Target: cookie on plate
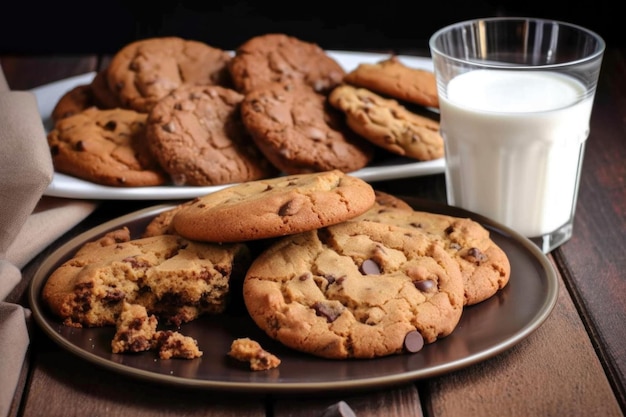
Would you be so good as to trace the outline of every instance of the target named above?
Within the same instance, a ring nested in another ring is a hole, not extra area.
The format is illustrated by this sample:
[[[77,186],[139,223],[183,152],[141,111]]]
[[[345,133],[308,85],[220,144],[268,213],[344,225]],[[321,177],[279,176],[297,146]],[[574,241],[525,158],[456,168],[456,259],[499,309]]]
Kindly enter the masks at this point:
[[[97,184],[121,187],[133,187],[163,185],[169,181],[169,177],[161,168],[148,147],[146,140],[146,125],[147,115],[132,110],[122,109],[101,110],[95,107],[91,107],[85,110],[68,117],[62,118],[48,134],[47,138],[54,166],[56,171],[77,177]]]
[[[319,45],[280,33],[271,33],[253,37],[238,47],[228,67],[235,88],[243,93],[247,93],[268,83],[275,82],[305,83],[321,93],[328,92],[342,81],[345,71],[334,58],[328,55]]]
[[[400,209],[404,210],[413,211],[413,207],[403,199],[394,195],[375,189],[375,205],[370,208],[370,211],[377,210],[383,210],[387,207],[391,207],[395,209]]]
[[[142,238],[168,234],[176,234],[175,230],[173,229],[172,220],[176,213],[185,207],[194,203],[194,200],[189,200],[176,205],[161,212],[151,219],[146,226],[141,235]]]
[[[393,225],[422,232],[444,249],[459,265],[464,282],[464,305],[471,305],[476,304],[489,298],[506,286],[509,281],[511,269],[508,257],[504,251],[491,239],[489,231],[479,223],[469,218],[463,218],[428,212],[394,207],[376,202],[372,208],[355,220],[362,221],[370,221]]]
[[[92,80],[90,84],[92,90],[95,106],[101,109],[111,109],[119,107],[122,107],[122,103],[114,92],[109,87],[107,79],[107,72],[108,68],[98,71]]]
[[[149,112],[155,103],[174,89],[184,85],[228,85],[230,81],[227,65],[231,58],[230,53],[202,42],[175,37],[156,37],[138,40],[128,44],[118,51],[111,59],[107,72],[107,79],[109,87],[120,100],[123,106],[141,112]]]
[[[152,152],[176,185],[187,185],[198,186],[219,185],[260,179],[277,175],[278,171],[261,152],[242,123],[240,113],[240,105],[245,96],[232,89],[215,85],[205,86],[184,86],[173,91],[155,104],[147,120],[146,137]]]
[[[185,207],[176,213],[172,221],[175,231],[182,236],[192,240],[219,242],[236,242],[278,237],[326,226],[353,218],[365,212],[374,204],[375,195],[371,185],[359,178],[335,170],[316,173],[285,176],[233,185],[194,200],[193,204]]]
[[[224,244],[220,245],[191,241],[175,235],[164,235],[139,239],[131,239],[127,227],[111,232],[101,238],[83,245],[74,256],[54,270],[44,285],[42,296],[45,305],[68,326],[81,327],[91,327],[115,325],[126,303],[144,306],[149,315],[154,314],[159,320],[176,325],[190,321],[204,314],[217,314],[225,311],[231,298],[230,290],[233,280],[240,280],[250,261],[250,253],[248,247],[242,244]]]
[[[439,104],[435,73],[428,70],[410,67],[405,64],[395,55],[374,64],[362,63],[344,76],[344,82],[401,100],[427,107],[439,108]]]
[[[412,112],[393,99],[387,99],[366,89],[345,84],[335,88],[330,94],[328,99],[330,104],[345,114],[347,125],[354,131],[368,140],[392,153],[423,161],[438,159],[444,156],[444,141],[439,132],[439,122]]]
[[[328,105],[326,96],[316,92],[307,85],[295,83],[280,84],[272,83],[256,89],[246,95],[241,105],[241,116],[245,126],[262,152],[277,168],[288,174],[315,172],[337,169],[347,173],[363,168],[374,158],[374,147],[370,142],[359,136],[346,125],[343,114],[338,110]]]
[[[257,325],[271,337],[291,348],[318,356],[333,359],[380,357],[419,350],[424,343],[431,343],[452,333],[459,321],[463,310],[463,284],[458,264],[438,245],[418,231],[369,221],[350,221],[282,238],[256,257],[246,275],[243,286],[243,297],[248,312]]]
[[[63,94],[62,95],[57,102],[51,113],[51,118],[54,123],[64,118],[74,115],[95,105],[93,90],[89,84],[82,84],[74,87]]]

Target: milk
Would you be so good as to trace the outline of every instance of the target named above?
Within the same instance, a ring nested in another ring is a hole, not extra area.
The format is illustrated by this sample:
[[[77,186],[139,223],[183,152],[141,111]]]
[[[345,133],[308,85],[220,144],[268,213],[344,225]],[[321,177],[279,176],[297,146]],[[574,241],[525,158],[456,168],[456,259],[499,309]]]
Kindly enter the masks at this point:
[[[449,82],[446,94],[440,94],[441,131],[446,147],[446,174],[448,203],[479,213],[508,226],[528,237],[537,237],[554,231],[568,222],[573,217],[585,142],[588,135],[593,96],[585,93],[585,87],[573,78],[553,73],[525,71],[477,70],[458,75]]]

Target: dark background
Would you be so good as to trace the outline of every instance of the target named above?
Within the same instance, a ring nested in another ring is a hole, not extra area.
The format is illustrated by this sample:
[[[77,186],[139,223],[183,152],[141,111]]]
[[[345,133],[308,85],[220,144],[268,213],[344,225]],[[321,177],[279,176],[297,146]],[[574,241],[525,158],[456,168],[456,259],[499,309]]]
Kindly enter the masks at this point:
[[[284,33],[318,44],[326,49],[369,50],[428,51],[428,39],[435,30],[450,23],[477,17],[504,16],[533,16],[566,21],[587,27],[599,33],[609,45],[624,45],[626,36],[618,32],[618,20],[622,15],[617,9],[618,1],[611,5],[607,0],[553,4],[539,0],[517,1],[480,0],[476,1],[432,0],[425,2],[390,0],[359,2],[335,0],[277,2],[233,0],[229,1],[203,1],[167,0],[159,2],[127,1],[90,2],[64,1],[35,2],[30,0],[10,0],[0,10],[0,54],[37,54],[114,53],[130,41],[147,37],[172,35],[199,40],[223,49],[234,49],[250,37],[271,32]]]

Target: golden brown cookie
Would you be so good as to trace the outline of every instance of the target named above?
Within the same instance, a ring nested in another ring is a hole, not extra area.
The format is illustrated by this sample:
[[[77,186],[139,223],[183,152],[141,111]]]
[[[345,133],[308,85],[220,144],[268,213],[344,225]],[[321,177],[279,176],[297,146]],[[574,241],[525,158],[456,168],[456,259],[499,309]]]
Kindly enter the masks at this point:
[[[114,92],[109,87],[107,79],[107,69],[104,69],[97,72],[90,85],[93,93],[94,104],[101,109],[111,109],[119,107],[122,107],[122,103]]]
[[[196,199],[193,204],[185,207],[176,213],[172,221],[175,231],[182,236],[192,240],[219,242],[236,242],[277,237],[322,227],[344,221],[362,214],[374,204],[375,198],[373,189],[367,182],[339,171],[335,170],[318,173],[286,176],[237,184]]]
[[[168,175],[163,171],[149,149],[146,142],[146,123],[147,115],[130,110],[122,109],[101,110],[93,106],[81,112],[61,119],[49,133],[47,137],[55,170],[67,174],[102,185],[125,187],[152,186],[166,184],[169,180]]]
[[[376,203],[371,209],[356,219],[377,222],[415,230],[422,232],[441,247],[459,264],[464,282],[464,304],[469,305],[476,304],[492,296],[499,290],[505,287],[509,281],[511,269],[508,257],[504,251],[491,239],[489,231],[479,223],[469,218],[462,218],[423,211],[409,210]]]
[[[181,210],[181,209],[194,203],[194,200],[190,200],[179,204],[171,208],[164,210],[149,221],[140,237],[149,237],[167,234],[174,234],[176,233],[173,228],[172,223],[173,218],[177,212]]]
[[[389,207],[400,209],[404,210],[413,211],[413,207],[408,203],[404,200],[396,196],[379,190],[375,190],[375,197],[376,195],[375,205],[369,210],[384,210],[384,208]]]
[[[344,77],[344,82],[401,100],[428,107],[439,107],[438,94],[434,72],[407,66],[396,56],[392,56],[375,64],[362,63]]]
[[[227,65],[232,56],[227,52],[199,41],[182,39],[178,37],[156,37],[139,40],[126,45],[113,56],[108,67],[107,78],[109,87],[119,98],[123,106],[141,112],[149,112],[155,103],[174,89],[184,85],[226,85],[230,82]]]
[[[79,85],[66,92],[60,97],[52,111],[51,116],[54,123],[62,119],[76,114],[86,109],[95,105],[93,90],[89,84],[82,85]]]
[[[346,124],[342,113],[328,105],[326,96],[317,93],[311,88],[303,84],[282,84],[274,83],[258,88],[247,94],[241,105],[241,116],[245,126],[264,155],[278,168],[288,174],[315,172],[337,169],[346,172],[352,172],[365,167],[374,157],[374,147],[370,142],[354,133]]]
[[[250,251],[244,244],[225,244],[219,245],[191,241],[175,235],[164,235],[140,239],[131,239],[128,228],[112,232],[97,240],[83,245],[74,256],[54,270],[44,285],[42,298],[46,306],[67,325],[78,327],[96,327],[116,324],[122,312],[125,303],[141,305],[146,308],[147,314],[154,315],[161,321],[178,325],[195,319],[204,314],[216,314],[224,312],[231,298],[230,291],[232,280],[242,279],[239,268],[245,271],[250,261]]]
[[[444,141],[439,132],[439,122],[412,112],[393,99],[387,99],[366,89],[345,84],[335,88],[329,95],[329,103],[344,113],[349,127],[364,138],[392,153],[423,161],[438,159],[444,156]]]
[[[180,87],[161,99],[153,108],[148,117],[146,137],[152,152],[176,185],[208,186],[248,181],[271,177],[277,175],[278,171],[259,150],[241,121],[240,105],[245,96],[231,89],[214,85],[205,86],[188,86]]]
[[[341,82],[345,72],[343,68],[317,44],[279,33],[271,33],[253,37],[238,47],[235,54],[229,65],[229,71],[236,90],[247,93],[269,82],[305,83],[318,92],[325,93]]]
[[[335,359],[380,357],[419,350],[424,343],[431,343],[452,333],[459,321],[463,310],[463,284],[458,265],[443,249],[419,231],[368,221],[351,221],[282,238],[260,254],[249,268],[244,281],[243,294],[245,305],[254,322],[271,337],[291,348],[318,356]]]

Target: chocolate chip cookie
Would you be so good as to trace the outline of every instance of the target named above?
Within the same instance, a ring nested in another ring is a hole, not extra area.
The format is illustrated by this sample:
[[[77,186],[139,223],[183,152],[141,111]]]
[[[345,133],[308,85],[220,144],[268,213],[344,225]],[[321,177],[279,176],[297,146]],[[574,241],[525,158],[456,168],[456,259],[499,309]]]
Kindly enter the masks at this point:
[[[351,172],[363,168],[374,158],[374,147],[370,142],[354,133],[346,124],[342,113],[328,104],[326,96],[316,92],[307,85],[296,83],[272,83],[256,89],[246,95],[241,105],[241,114],[244,124],[259,148],[272,164],[287,174],[294,174],[338,169],[344,172]]]
[[[164,235],[132,240],[127,227],[110,232],[97,240],[83,244],[77,253],[54,270],[44,285],[42,298],[46,306],[68,326],[81,327],[93,327],[115,325],[126,303],[142,305],[150,316],[154,314],[160,321],[177,325],[193,320],[203,314],[218,314],[225,311],[231,298],[230,289],[233,280],[242,280],[241,271],[245,271],[250,261],[250,253],[248,247],[242,244],[213,244],[191,241],[175,235]]]
[[[256,324],[271,337],[294,349],[321,357],[335,359],[380,357],[419,350],[420,342],[431,343],[452,333],[459,321],[463,310],[463,284],[459,266],[446,251],[419,231],[380,223],[364,221],[350,221],[282,238],[255,258],[246,275],[243,286],[243,295],[246,308]]]
[[[97,184],[121,187],[133,187],[163,185],[169,181],[169,177],[162,169],[148,147],[146,140],[146,125],[147,115],[132,110],[122,109],[101,110],[95,107],[91,107],[83,111],[61,119],[48,134],[47,138],[54,166],[56,171],[77,177]]]
[[[66,117],[79,113],[84,110],[95,105],[93,90],[89,84],[82,84],[74,87],[61,95],[51,113],[51,118],[54,123]]]
[[[184,86],[173,91],[155,104],[147,120],[146,137],[152,152],[176,185],[207,186],[255,180],[275,176],[279,172],[263,154],[256,145],[242,122],[240,114],[240,106],[244,96],[232,89],[214,85],[205,86]]]
[[[364,138],[392,153],[423,161],[437,159],[444,156],[444,141],[439,132],[439,122],[427,117],[411,112],[397,101],[385,98],[366,89],[345,84],[335,88],[329,95],[329,103],[344,113],[349,127]]]
[[[236,242],[278,237],[318,228],[344,221],[362,214],[374,204],[375,196],[373,189],[367,182],[339,171],[335,170],[317,173],[283,176],[270,179],[253,181],[230,186],[194,200],[193,204],[181,208],[172,219],[173,230],[182,236],[193,240],[217,242]]]
[[[439,102],[435,74],[431,71],[407,66],[395,55],[374,64],[362,63],[344,77],[344,82],[401,100],[427,107],[439,108]]]
[[[123,107],[133,109],[140,112],[149,112],[156,102],[173,90],[184,85],[228,85],[230,81],[227,65],[231,58],[231,53],[195,40],[189,40],[178,37],[155,37],[143,39],[127,44],[112,57],[107,72],[107,79],[109,87],[119,98]]]
[[[290,82],[304,83],[310,86],[317,92],[325,93],[341,82],[345,72],[343,68],[317,44],[280,33],[272,33],[253,37],[238,47],[234,56],[228,66],[235,88],[239,91],[247,93],[269,82]]]
[[[95,106],[101,109],[112,109],[122,107],[122,104],[115,92],[110,89],[107,79],[107,74],[108,68],[106,68],[97,72],[90,84],[93,95]]]
[[[464,284],[464,305],[473,305],[485,300],[507,285],[510,279],[511,267],[506,253],[491,239],[489,231],[479,223],[469,218],[463,218],[416,210],[409,210],[376,203],[371,209],[356,219],[360,221],[364,220],[397,226],[422,232],[441,247],[459,264]]]

